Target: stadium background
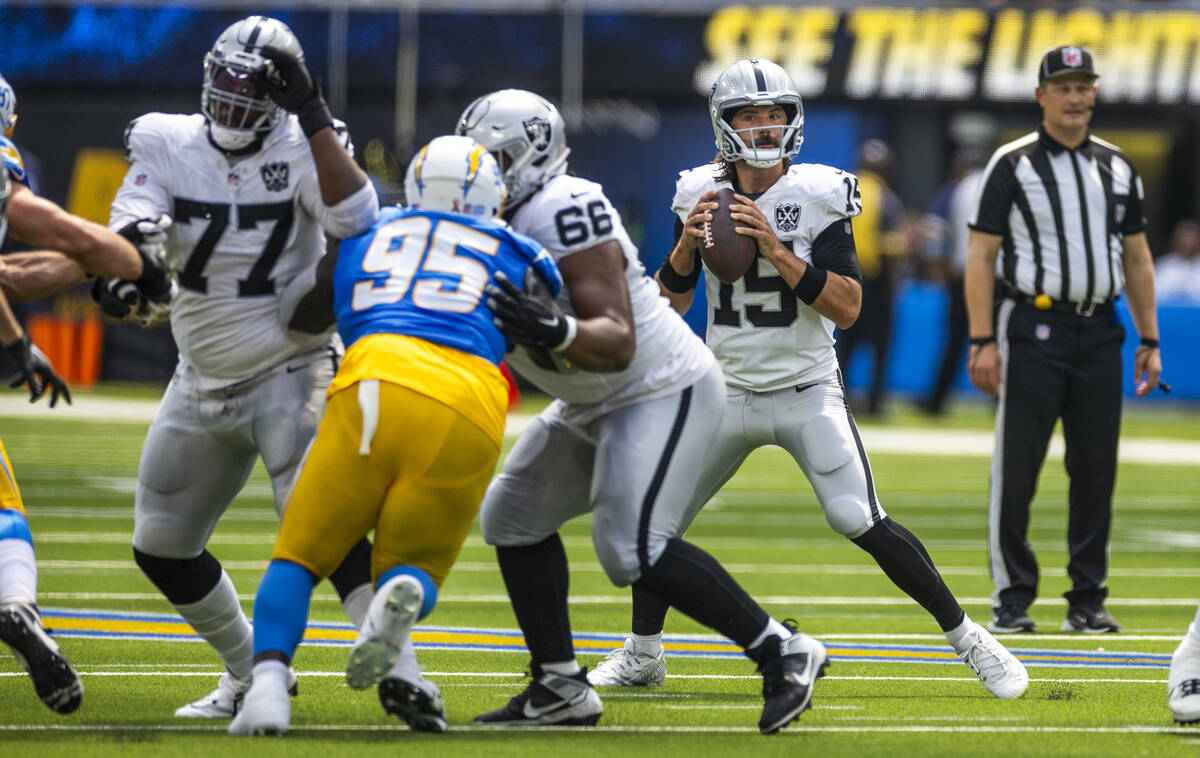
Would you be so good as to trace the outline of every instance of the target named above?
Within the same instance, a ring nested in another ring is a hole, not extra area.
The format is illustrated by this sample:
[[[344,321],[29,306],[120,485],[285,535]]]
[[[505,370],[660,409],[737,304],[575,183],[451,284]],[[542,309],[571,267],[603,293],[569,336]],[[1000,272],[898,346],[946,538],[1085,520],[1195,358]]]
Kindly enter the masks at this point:
[[[676,172],[709,160],[715,151],[704,99],[713,77],[729,63],[746,55],[771,58],[788,68],[805,98],[806,127],[801,159],[853,170],[857,145],[871,137],[884,138],[895,152],[892,186],[914,212],[926,208],[945,179],[950,155],[964,141],[994,145],[1032,129],[1039,117],[1032,93],[1041,52],[1056,43],[1086,44],[1094,50],[1102,77],[1094,127],[1131,154],[1145,179],[1151,248],[1163,254],[1173,224],[1200,215],[1196,178],[1199,173],[1200,3],[1032,4],[985,3],[982,7],[914,4],[733,5],[675,0],[530,1],[488,0],[337,0],[289,2],[95,2],[87,4],[9,0],[0,7],[0,69],[17,91],[20,106],[16,142],[36,163],[40,193],[101,222],[124,169],[120,148],[125,123],[145,111],[196,112],[203,56],[219,32],[238,17],[257,12],[278,16],[296,31],[315,75],[323,79],[333,111],[348,122],[363,159],[385,198],[394,200],[400,173],[414,147],[449,130],[468,101],[494,88],[517,87],[535,90],[557,102],[568,122],[573,170],[601,182],[619,208],[652,271],[670,248],[673,219],[668,208]],[[889,374],[890,389],[917,394],[930,386],[943,339],[945,296],[914,258],[901,287]],[[98,378],[164,380],[174,363],[168,331],[146,330],[105,322]],[[1200,399],[1200,354],[1187,348],[1200,340],[1196,307],[1167,303],[1159,307],[1171,402]],[[27,311],[61,354],[77,353],[82,324],[91,306],[77,293]],[[848,368],[851,386],[866,382],[865,354]],[[698,302],[688,319],[702,329],[704,307]]]

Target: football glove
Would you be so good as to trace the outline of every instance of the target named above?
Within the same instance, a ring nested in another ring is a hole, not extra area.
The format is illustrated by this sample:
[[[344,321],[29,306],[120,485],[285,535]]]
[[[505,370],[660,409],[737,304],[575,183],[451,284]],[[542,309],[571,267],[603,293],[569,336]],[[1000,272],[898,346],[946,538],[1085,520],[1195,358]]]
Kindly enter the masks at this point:
[[[576,320],[563,312],[533,269],[528,269],[524,284],[525,291],[518,290],[502,272],[496,271],[494,284],[490,284],[485,288],[488,295],[487,305],[493,312],[495,326],[503,333],[518,343],[530,347],[545,348],[554,352],[566,351],[574,341],[577,331]]]
[[[302,58],[275,47],[267,46],[261,49],[261,55],[270,62],[263,79],[268,96],[286,111],[296,114],[305,136],[309,138],[325,127],[333,124],[332,116],[318,86],[313,81]]]
[[[10,383],[10,387],[15,388],[25,384],[29,390],[31,403],[35,402],[48,388],[50,392],[49,407],[56,406],[60,393],[68,404],[72,403],[68,385],[54,370],[49,360],[27,335],[12,344],[3,347],[10,362],[20,374]]]
[[[151,302],[169,302],[173,296],[173,285],[166,261],[166,252],[167,230],[173,222],[170,216],[165,214],[156,219],[140,219],[129,223],[117,232],[133,244],[142,259],[143,271],[139,279],[129,282],[135,286],[140,297]]]
[[[95,278],[91,295],[106,315],[119,319],[128,319],[136,322],[143,326],[152,325],[168,318],[171,310],[173,299],[178,291],[178,286],[174,280],[169,280],[169,289],[167,295],[156,300],[149,300],[141,294],[136,282],[115,278]]]

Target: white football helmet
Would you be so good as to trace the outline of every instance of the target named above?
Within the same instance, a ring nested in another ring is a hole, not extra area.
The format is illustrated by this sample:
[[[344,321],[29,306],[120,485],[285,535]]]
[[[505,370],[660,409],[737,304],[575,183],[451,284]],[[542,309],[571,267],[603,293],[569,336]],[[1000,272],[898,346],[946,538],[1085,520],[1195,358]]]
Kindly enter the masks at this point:
[[[496,218],[503,212],[506,192],[502,173],[494,157],[471,138],[462,136],[441,136],[422,147],[410,162],[406,174],[405,185],[408,204],[419,209],[456,213],[483,218]]]
[[[262,16],[250,16],[231,25],[221,34],[205,57],[201,109],[208,121],[214,142],[226,150],[236,150],[249,146],[261,135],[270,131],[286,117],[286,113],[268,97],[261,80],[268,70],[269,61],[261,55],[261,48],[269,46],[280,48],[303,60],[303,51],[297,39],[288,26],[279,20]]]
[[[0,131],[6,137],[11,137],[17,118],[16,111],[17,100],[13,89],[2,75],[0,75]]]
[[[799,92],[787,72],[777,64],[763,59],[745,59],[737,62],[721,73],[712,85],[709,97],[709,110],[718,148],[722,157],[731,163],[740,160],[755,168],[765,168],[775,165],[788,156],[799,151],[803,140],[803,109]],[[734,130],[729,120],[743,106],[780,105],[789,117],[778,146],[754,148],[756,128]]]
[[[468,106],[457,123],[454,133],[472,138],[495,156],[502,169],[510,206],[520,203],[542,186],[547,180],[566,171],[569,150],[566,144],[565,123],[555,106],[539,95],[525,90],[505,89],[482,96]]]

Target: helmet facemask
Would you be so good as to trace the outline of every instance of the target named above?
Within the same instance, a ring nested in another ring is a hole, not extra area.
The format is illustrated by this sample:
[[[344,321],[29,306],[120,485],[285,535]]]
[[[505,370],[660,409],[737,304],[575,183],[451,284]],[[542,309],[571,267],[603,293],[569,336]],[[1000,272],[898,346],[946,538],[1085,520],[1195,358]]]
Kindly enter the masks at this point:
[[[803,140],[803,108],[799,92],[785,70],[768,60],[750,59],[737,62],[721,73],[713,84],[709,99],[709,111],[720,155],[727,162],[742,161],[753,168],[768,168],[799,151]],[[786,123],[734,130],[730,120],[740,109],[749,106],[771,106],[780,106],[786,114]],[[778,145],[771,139],[766,145],[759,132],[766,129],[780,130]]]
[[[735,115],[743,108],[757,103],[743,105],[726,108],[720,117],[724,127],[724,138],[735,144],[728,155],[723,147],[722,154],[727,160],[743,160],[747,165],[757,168],[765,168],[773,166],[798,150],[797,135],[799,129],[795,125],[798,105],[777,103],[785,112],[786,122],[740,128],[734,128],[732,122]]]
[[[267,96],[263,80],[267,61],[259,55],[241,54],[246,59],[257,59],[257,61],[233,61],[210,51],[205,60],[205,78],[202,99],[202,111],[209,122],[214,139],[222,148],[235,149],[247,146],[260,136],[272,130],[284,118],[284,111]]]

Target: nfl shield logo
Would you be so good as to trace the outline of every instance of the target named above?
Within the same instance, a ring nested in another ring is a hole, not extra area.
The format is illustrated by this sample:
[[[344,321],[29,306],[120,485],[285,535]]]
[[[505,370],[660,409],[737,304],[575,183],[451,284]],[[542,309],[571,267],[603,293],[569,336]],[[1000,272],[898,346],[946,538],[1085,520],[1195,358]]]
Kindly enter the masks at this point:
[[[279,192],[284,190],[288,187],[289,175],[288,163],[284,162],[273,162],[262,165],[261,173],[264,184],[269,191],[274,192]]]
[[[545,151],[549,146],[551,138],[551,126],[548,120],[540,117],[533,117],[522,122],[526,134],[533,148],[539,152]]]
[[[1114,219],[1119,225],[1125,217],[1126,211],[1126,207],[1124,203],[1119,203],[1114,206]]]
[[[1064,65],[1071,67],[1079,67],[1082,63],[1082,53],[1080,49],[1076,47],[1065,47],[1062,53]]]
[[[1035,336],[1040,341],[1045,341],[1049,339],[1050,335],[1050,327],[1046,324],[1037,324],[1035,330]]]
[[[796,229],[801,210],[801,205],[793,203],[782,203],[775,206],[775,223],[778,229],[782,232],[789,232]]]

